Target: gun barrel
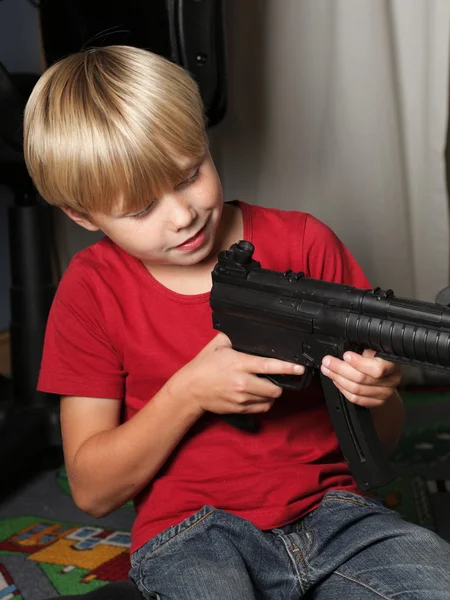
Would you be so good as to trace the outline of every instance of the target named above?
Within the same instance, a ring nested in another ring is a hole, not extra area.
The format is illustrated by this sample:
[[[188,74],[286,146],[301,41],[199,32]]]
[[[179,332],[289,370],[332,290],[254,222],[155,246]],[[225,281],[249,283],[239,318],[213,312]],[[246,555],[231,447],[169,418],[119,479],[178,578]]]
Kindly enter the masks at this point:
[[[345,337],[347,341],[360,347],[374,350],[391,360],[424,367],[441,370],[446,370],[450,368],[450,332],[423,326],[406,323],[400,317],[397,321],[349,313],[345,326]]]
[[[240,314],[251,320],[268,323],[309,333],[321,333],[345,340],[352,346],[374,350],[380,355],[398,362],[440,370],[448,370],[450,366],[450,308],[437,304],[396,297],[391,290],[363,290],[351,286],[307,278],[302,275],[289,272],[283,273],[260,268],[256,268],[248,271],[245,277],[237,278],[235,273],[227,273],[225,269],[219,269],[213,275],[214,283],[211,296],[211,306],[217,313]]]

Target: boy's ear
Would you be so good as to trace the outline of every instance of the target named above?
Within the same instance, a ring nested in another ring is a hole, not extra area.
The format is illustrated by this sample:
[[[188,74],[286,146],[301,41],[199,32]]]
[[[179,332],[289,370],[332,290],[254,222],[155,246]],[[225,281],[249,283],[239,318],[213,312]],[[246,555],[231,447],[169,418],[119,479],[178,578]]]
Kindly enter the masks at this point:
[[[70,208],[62,208],[63,212],[71,219],[76,223],[87,230],[92,232],[99,231],[99,227],[93,223],[85,216],[81,214]]]

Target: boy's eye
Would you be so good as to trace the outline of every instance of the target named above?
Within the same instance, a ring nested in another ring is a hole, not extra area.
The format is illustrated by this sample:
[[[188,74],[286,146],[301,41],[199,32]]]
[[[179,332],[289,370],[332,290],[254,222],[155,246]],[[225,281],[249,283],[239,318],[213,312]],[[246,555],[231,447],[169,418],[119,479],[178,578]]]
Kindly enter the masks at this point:
[[[150,211],[152,209],[154,202],[148,205],[148,206],[138,213],[131,215],[132,218],[136,218],[137,219],[145,217]]]
[[[190,175],[176,186],[176,188],[179,188],[189,184],[193,182],[198,178],[200,171],[200,166],[198,166]]]
[[[190,184],[194,182],[198,177],[200,173],[200,164],[188,177],[177,185],[176,185],[175,189],[181,188]],[[145,217],[152,209],[156,201],[154,201],[151,203],[141,211],[137,213],[129,216],[132,218],[139,219]]]

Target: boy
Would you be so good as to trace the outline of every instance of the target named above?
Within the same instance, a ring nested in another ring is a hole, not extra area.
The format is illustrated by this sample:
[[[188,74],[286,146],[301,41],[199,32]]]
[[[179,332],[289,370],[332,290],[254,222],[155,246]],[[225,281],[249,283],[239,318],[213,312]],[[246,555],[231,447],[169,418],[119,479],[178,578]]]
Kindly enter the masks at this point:
[[[99,518],[134,497],[137,515],[132,534],[132,577],[145,597],[175,600],[296,599],[310,593],[321,600],[353,593],[358,598],[449,598],[449,546],[434,534],[401,520],[399,516],[360,494],[341,454],[320,390],[315,385],[300,394],[285,393],[259,374],[302,374],[303,367],[235,352],[226,336],[213,331],[209,305],[210,275],[219,251],[244,238],[255,244],[255,257],[267,269],[305,271],[309,276],[370,288],[369,284],[349,252],[326,226],[304,213],[265,209],[240,202],[223,203],[221,186],[208,150],[200,98],[193,80],[178,67],[146,51],[120,46],[91,50],[68,57],[45,72],[29,99],[24,122],[26,162],[40,194],[85,229],[104,232],[105,238],[75,256],[61,282],[49,317],[39,388],[61,395],[61,421],[66,465],[74,499],[80,508]],[[322,368],[349,400],[369,408],[386,452],[395,446],[401,429],[402,407],[396,388],[400,377],[398,367],[366,352],[361,356],[349,352],[342,361],[326,356]],[[233,413],[257,414],[258,433],[236,430],[219,415]]]

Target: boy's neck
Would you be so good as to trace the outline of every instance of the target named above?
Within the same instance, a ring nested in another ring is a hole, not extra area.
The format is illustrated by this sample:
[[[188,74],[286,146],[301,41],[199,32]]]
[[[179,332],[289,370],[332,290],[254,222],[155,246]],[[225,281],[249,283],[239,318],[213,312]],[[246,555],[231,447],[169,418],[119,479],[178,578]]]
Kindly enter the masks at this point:
[[[207,259],[201,263],[189,267],[173,265],[155,265],[147,266],[148,270],[157,281],[165,287],[174,292],[187,295],[194,295],[209,292],[212,284],[211,279],[211,272],[217,261],[218,253],[222,250],[227,249],[234,243],[243,238],[243,220],[241,210],[238,205],[232,204],[224,204],[220,225],[217,233],[216,240],[213,251]]]

